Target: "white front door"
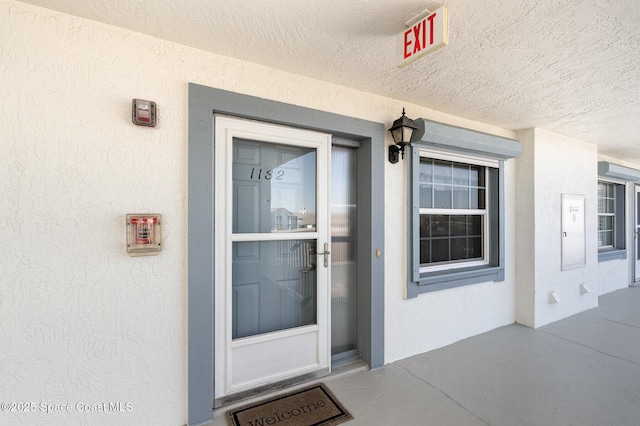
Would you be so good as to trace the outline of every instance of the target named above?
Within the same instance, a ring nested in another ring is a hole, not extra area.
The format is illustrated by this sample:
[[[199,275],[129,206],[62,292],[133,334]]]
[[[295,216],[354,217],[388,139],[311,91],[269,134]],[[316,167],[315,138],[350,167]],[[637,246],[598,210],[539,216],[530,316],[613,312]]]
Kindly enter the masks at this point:
[[[329,188],[331,135],[224,116],[215,116],[215,182],[214,186],[215,260],[215,399],[221,401],[303,376],[328,374],[330,370],[330,246],[330,215]]]

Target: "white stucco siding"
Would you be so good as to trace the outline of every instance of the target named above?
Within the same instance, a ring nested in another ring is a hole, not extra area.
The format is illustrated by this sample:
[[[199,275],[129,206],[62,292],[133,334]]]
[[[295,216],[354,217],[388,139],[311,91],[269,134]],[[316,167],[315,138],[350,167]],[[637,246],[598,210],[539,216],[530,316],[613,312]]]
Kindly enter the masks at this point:
[[[535,182],[534,186],[535,208],[535,303],[536,309],[535,328],[588,309],[597,306],[597,272],[598,268],[597,249],[597,151],[596,146],[535,128]],[[561,200],[562,194],[585,196],[586,263],[584,267],[561,271]],[[549,304],[549,295],[553,291],[560,297],[561,303]],[[591,293],[580,294],[580,284],[592,289]]]
[[[131,33],[14,2],[0,2],[0,194],[0,313],[1,401],[38,403],[36,413],[0,412],[1,424],[151,424],[161,418],[168,424],[184,424],[186,408],[186,285],[186,197],[186,104],[184,84],[179,84],[185,49]],[[162,212],[164,220],[164,249],[157,257],[131,258],[125,253],[125,213]],[[160,124],[156,129],[131,125],[131,98],[153,99],[159,104]],[[83,412],[84,406],[126,402],[125,412]],[[40,405],[71,405],[71,412],[45,413]]]
[[[629,286],[633,280],[632,278],[630,264],[632,259],[633,253],[631,249],[629,250],[627,259],[617,259],[598,263],[597,280],[597,295],[603,295]]]
[[[95,424],[152,424],[160,419],[167,424],[184,424],[187,420],[187,104],[187,82],[191,82],[346,115],[391,124],[405,106],[410,116],[430,119],[512,138],[510,131],[342,87],[216,55],[124,30],[12,1],[0,0],[0,244],[0,342],[2,400],[58,404],[131,402],[132,411],[120,413],[0,413],[0,423]],[[404,164],[386,165],[387,245],[383,248],[386,270],[386,362],[434,348],[509,322],[513,314],[513,285],[511,280],[467,287],[409,301],[403,299],[405,242],[404,214]],[[164,249],[157,257],[130,258],[125,251],[125,213],[154,212],[163,214]],[[131,98],[150,99],[158,103],[159,124],[155,129],[133,126],[130,116]]]
[[[516,322],[531,327],[535,326],[535,281],[536,273],[534,261],[535,257],[535,205],[534,194],[535,176],[534,172],[535,160],[535,134],[534,129],[528,129],[517,132],[517,138],[522,144],[522,152],[516,161],[517,165],[516,184],[517,189],[515,198],[516,210],[516,250],[515,254],[516,270]]]

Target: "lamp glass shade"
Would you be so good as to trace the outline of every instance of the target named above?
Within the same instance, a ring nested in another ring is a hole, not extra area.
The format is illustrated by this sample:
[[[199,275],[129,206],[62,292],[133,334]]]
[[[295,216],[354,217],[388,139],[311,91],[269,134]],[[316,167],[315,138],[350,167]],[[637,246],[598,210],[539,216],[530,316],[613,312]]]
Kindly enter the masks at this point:
[[[414,130],[413,128],[407,126],[403,126],[402,129],[403,135],[402,142],[406,142],[407,143],[411,141],[412,134]]]
[[[403,142],[403,136],[404,130],[401,126],[397,128],[391,129],[392,138],[396,144],[399,143]]]

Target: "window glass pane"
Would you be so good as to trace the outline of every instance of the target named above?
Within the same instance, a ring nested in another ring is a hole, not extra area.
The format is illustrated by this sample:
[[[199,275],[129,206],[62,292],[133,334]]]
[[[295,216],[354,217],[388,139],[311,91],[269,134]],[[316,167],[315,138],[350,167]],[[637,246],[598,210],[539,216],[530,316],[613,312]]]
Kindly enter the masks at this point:
[[[598,234],[598,246],[601,247],[612,246],[613,244],[613,232],[611,231],[599,231]]]
[[[453,164],[453,184],[457,185],[461,185],[468,186],[469,184],[469,166],[461,164]]]
[[[599,182],[598,185],[598,197],[606,197],[607,191],[607,186],[605,183],[601,182]]]
[[[429,263],[431,262],[430,255],[430,240],[424,240],[420,242],[420,263],[423,264]]]
[[[420,254],[421,264],[425,264],[451,261],[483,258],[483,215],[421,215],[420,220],[421,250]]]
[[[446,261],[450,260],[449,245],[450,239],[433,239],[432,242],[432,262],[439,262]]]
[[[463,187],[453,187],[453,209],[469,209],[469,192],[470,192],[469,188]],[[474,192],[478,190],[470,190]]]
[[[474,237],[468,239],[468,259],[477,258],[483,258],[484,254],[483,253],[482,237]]]
[[[607,184],[607,197],[609,198],[613,198],[615,197],[614,193],[615,191],[615,187],[614,189],[615,184]]]
[[[452,180],[452,167],[450,162],[434,161],[434,182],[438,183],[442,183],[451,184]]]
[[[433,208],[433,186],[431,185],[420,184],[420,208]]]
[[[432,160],[422,159],[419,168],[419,181],[422,183],[429,183],[433,182],[433,164]]]
[[[468,235],[473,236],[481,236],[482,234],[482,221],[483,217],[480,215],[475,215],[471,216],[467,216],[468,220]]]
[[[480,189],[474,190],[472,189],[470,193],[470,204],[469,208],[474,209],[485,209],[485,189]]]
[[[605,231],[605,230],[609,231],[613,230],[613,216],[599,216],[598,219],[598,230],[601,231]]]
[[[457,260],[468,259],[467,248],[467,238],[455,238],[451,240],[451,260]]]
[[[449,215],[431,215],[431,237],[448,237],[450,232],[449,225]]]
[[[452,208],[452,186],[446,186],[436,185],[434,188],[434,203],[433,208],[443,208],[447,209]]]
[[[614,213],[615,211],[615,200],[611,199],[603,198],[599,198],[598,201],[598,213]]]
[[[479,166],[470,166],[470,185],[473,186],[479,186],[484,187],[485,185],[484,172],[484,168],[483,168]]]
[[[449,215],[450,221],[450,236],[454,237],[459,236],[467,236],[467,216],[459,215]]]
[[[426,238],[431,236],[430,223],[430,215],[420,215],[420,237],[422,238]]]

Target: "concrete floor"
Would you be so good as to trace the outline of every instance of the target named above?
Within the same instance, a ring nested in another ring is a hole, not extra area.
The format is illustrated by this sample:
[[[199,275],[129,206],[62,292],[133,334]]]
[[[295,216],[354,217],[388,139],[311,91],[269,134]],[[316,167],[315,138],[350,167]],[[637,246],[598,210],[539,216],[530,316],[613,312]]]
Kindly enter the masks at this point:
[[[323,380],[355,418],[344,425],[496,425],[514,426],[527,425],[635,425],[640,425],[640,288],[634,287],[617,291],[599,298],[599,307],[535,330],[515,324],[503,327],[430,352],[389,364],[378,370],[338,374]],[[224,408],[215,412],[212,426],[225,426]]]

